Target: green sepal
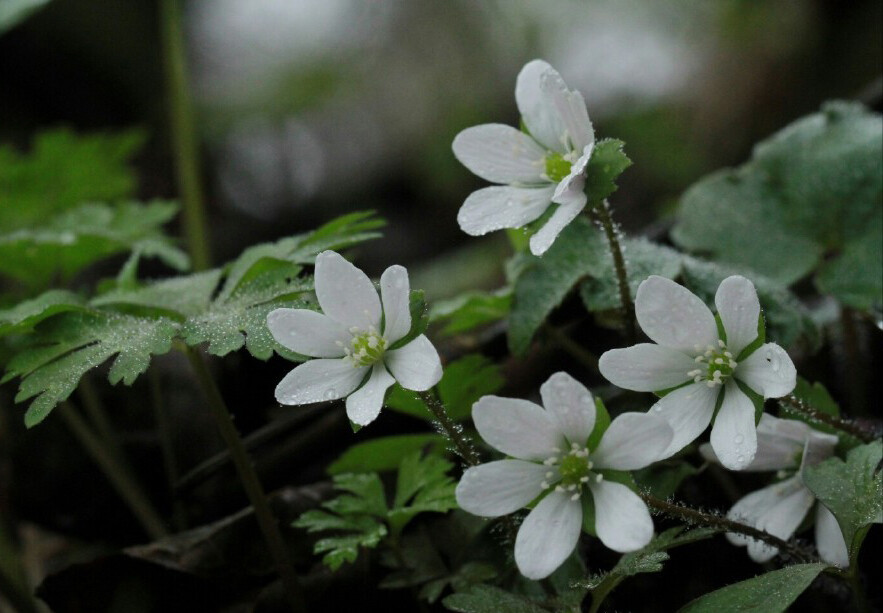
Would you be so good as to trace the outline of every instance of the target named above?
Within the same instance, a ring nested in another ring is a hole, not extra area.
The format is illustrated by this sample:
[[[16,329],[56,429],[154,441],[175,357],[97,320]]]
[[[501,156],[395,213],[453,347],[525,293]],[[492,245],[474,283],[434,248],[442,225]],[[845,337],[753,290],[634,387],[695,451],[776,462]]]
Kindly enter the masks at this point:
[[[411,317],[411,328],[407,334],[387,348],[387,351],[398,349],[406,345],[425,332],[429,323],[429,314],[425,299],[425,294],[423,290],[411,290],[409,298],[409,309]]]
[[[604,433],[610,425],[610,416],[601,398],[595,395],[596,416],[594,428],[588,439],[586,444],[590,451],[594,451],[597,447]]]
[[[762,311],[758,319],[758,326],[757,330],[758,334],[757,338],[750,343],[744,348],[740,352],[736,358],[736,362],[739,363],[746,359],[766,342],[765,329],[765,319]]]
[[[765,399],[742,381],[734,378],[733,380],[735,381],[739,388],[752,402],[755,408],[755,426],[759,423],[764,410]],[[715,410],[715,416],[719,407],[719,405]],[[723,397],[721,393],[721,402]]]

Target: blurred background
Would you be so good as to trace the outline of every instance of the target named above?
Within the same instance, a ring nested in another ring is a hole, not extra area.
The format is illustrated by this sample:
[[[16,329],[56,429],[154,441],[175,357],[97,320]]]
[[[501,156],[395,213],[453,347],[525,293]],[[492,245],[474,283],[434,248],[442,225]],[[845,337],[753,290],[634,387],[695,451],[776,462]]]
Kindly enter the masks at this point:
[[[467,194],[484,184],[456,162],[449,145],[458,131],[482,122],[519,123],[512,90],[520,67],[535,56],[546,59],[584,96],[598,136],[621,138],[634,162],[613,202],[626,229],[635,232],[662,218],[685,186],[712,169],[745,161],[752,143],[832,98],[864,99],[879,108],[881,88],[881,2],[877,0],[703,1],[508,1],[226,0],[185,1],[185,27],[211,219],[214,263],[233,258],[247,245],[311,228],[345,211],[373,208],[389,220],[385,241],[373,243],[359,258],[371,274],[394,262],[413,266],[434,260],[421,279],[433,298],[492,280],[499,272],[495,258],[477,258],[489,267],[458,266],[458,257],[438,258],[461,246],[480,254],[493,253],[503,236],[476,241],[459,232],[455,214]],[[61,0],[49,3],[0,38],[0,141],[26,149],[36,131],[60,125],[94,132],[140,125],[149,137],[138,161],[141,197],[176,196],[169,142],[157,5],[143,0]]]

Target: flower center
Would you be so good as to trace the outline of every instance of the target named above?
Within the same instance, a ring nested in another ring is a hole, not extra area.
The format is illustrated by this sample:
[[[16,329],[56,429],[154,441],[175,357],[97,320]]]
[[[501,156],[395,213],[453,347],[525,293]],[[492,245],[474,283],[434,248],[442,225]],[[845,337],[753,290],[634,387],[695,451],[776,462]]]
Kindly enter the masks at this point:
[[[727,350],[726,343],[718,339],[718,346],[708,345],[705,351],[694,358],[697,368],[688,372],[687,376],[693,378],[694,382],[698,383],[704,380],[709,388],[721,385],[732,375],[738,364],[735,360],[731,352]],[[695,348],[697,352],[701,352],[702,348],[698,344]]]
[[[542,463],[547,466],[556,468],[560,479],[552,484],[551,480],[555,478],[555,471],[551,470],[545,474],[546,479],[540,484],[545,489],[553,489],[557,492],[572,492],[571,500],[576,500],[580,498],[582,486],[592,480],[599,482],[604,478],[601,474],[592,472],[593,463],[589,460],[589,449],[573,443],[567,453],[563,453],[556,448],[556,455],[551,456]]]
[[[558,153],[551,153],[545,157],[545,173],[549,180],[557,183],[569,175],[572,165],[572,160],[568,159],[570,156],[564,156]]]
[[[373,326],[369,326],[368,330],[364,331],[356,327],[350,328],[349,332],[353,335],[349,347],[344,347],[345,355],[344,359],[348,359],[356,367],[369,366],[382,359],[388,343],[377,331]]]

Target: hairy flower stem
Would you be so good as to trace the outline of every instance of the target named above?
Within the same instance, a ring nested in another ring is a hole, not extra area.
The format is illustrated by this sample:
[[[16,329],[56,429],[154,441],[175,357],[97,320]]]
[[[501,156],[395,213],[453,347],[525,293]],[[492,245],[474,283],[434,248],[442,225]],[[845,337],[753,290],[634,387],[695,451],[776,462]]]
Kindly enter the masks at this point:
[[[873,432],[869,432],[857,424],[850,422],[822,412],[812,407],[796,396],[792,394],[779,399],[779,403],[786,411],[802,415],[814,422],[824,424],[841,431],[865,443],[870,443],[878,438],[879,434]]]
[[[609,203],[606,199],[593,208],[591,213],[605,232],[613,261],[619,291],[625,336],[628,343],[633,344],[637,341],[634,304],[631,297],[625,261],[619,239],[619,231],[612,217]]]
[[[181,0],[160,0],[160,18],[172,143],[178,187],[183,206],[184,227],[189,251],[195,271],[204,270],[210,266],[210,251],[203,192],[201,186],[199,152],[196,136],[192,103],[189,90],[181,13]]]
[[[251,503],[257,521],[283,583],[292,610],[302,612],[306,610],[298,577],[292,565],[289,554],[276,521],[272,514],[262,485],[232,421],[232,417],[212,377],[204,360],[198,350],[188,347],[186,352],[194,371],[206,397],[213,416],[223,439],[228,448],[241,482]]]
[[[154,540],[162,538],[168,534],[167,528],[134,476],[125,465],[115,455],[70,402],[65,402],[59,412],[74,436],[106,477],[136,518],[146,533]]]
[[[813,561],[812,557],[800,548],[769,533],[749,525],[734,521],[727,518],[707,513],[676,503],[671,503],[657,498],[645,492],[640,492],[640,496],[648,506],[674,518],[680,519],[689,523],[703,525],[723,531],[741,534],[762,541],[770,546],[778,548],[780,552],[786,553],[796,561],[806,563]]]
[[[474,466],[480,463],[480,459],[473,445],[464,434],[461,427],[454,422],[448,415],[443,403],[438,400],[432,392],[429,391],[417,392],[425,404],[435,417],[447,436],[453,443],[458,453],[463,459],[467,466]]]

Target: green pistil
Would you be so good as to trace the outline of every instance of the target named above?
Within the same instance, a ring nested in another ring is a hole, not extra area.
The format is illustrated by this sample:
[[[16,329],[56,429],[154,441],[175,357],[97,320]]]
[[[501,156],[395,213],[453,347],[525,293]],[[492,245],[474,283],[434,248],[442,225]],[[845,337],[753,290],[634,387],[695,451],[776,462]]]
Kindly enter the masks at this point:
[[[372,326],[367,332],[354,328],[349,331],[354,335],[351,341],[351,347],[345,348],[346,357],[352,362],[354,367],[369,366],[377,362],[382,359],[388,343]]]
[[[571,495],[571,500],[579,500],[583,485],[592,481],[598,482],[602,480],[602,474],[592,472],[593,464],[589,458],[589,449],[573,443],[567,453],[560,456],[556,455],[550,457],[543,463],[551,468],[557,468],[557,474],[559,480],[552,482],[556,475],[554,469],[545,474],[546,479],[540,484],[545,489],[553,489],[557,492],[563,492]],[[556,453],[561,453],[556,448]]]
[[[545,174],[551,181],[558,182],[568,176],[571,169],[572,163],[566,159],[560,153],[551,153],[545,157]]]
[[[688,372],[687,376],[691,377],[697,383],[705,380],[708,387],[712,387],[723,384],[733,373],[738,364],[724,342],[719,339],[717,347],[710,345],[701,353],[694,358],[697,368]],[[696,346],[696,352],[702,352],[701,346]]]

